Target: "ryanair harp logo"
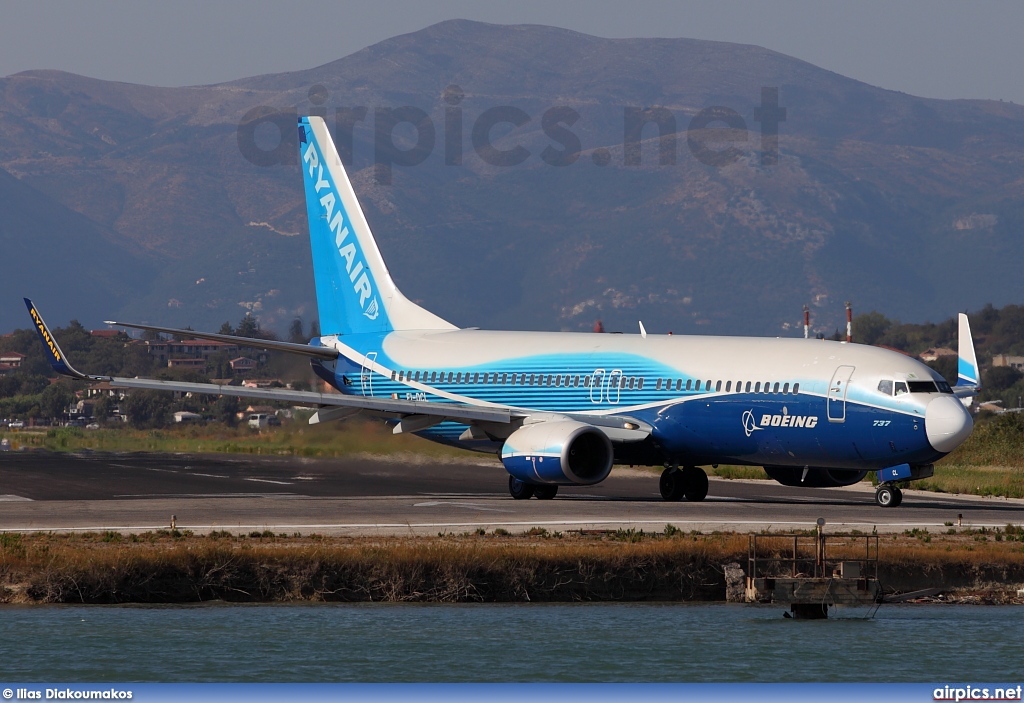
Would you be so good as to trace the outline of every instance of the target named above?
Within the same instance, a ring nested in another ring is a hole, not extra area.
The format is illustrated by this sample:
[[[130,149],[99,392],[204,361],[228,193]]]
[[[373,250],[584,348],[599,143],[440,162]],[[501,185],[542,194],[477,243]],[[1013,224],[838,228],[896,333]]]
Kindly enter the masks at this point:
[[[791,415],[784,406],[782,414],[761,414],[759,419],[753,410],[746,410],[742,416],[742,423],[745,434],[748,438],[756,431],[772,427],[815,428],[819,418],[815,415]]]
[[[358,303],[363,315],[371,320],[377,319],[380,311],[380,303],[373,290],[367,267],[354,241],[349,239],[351,232],[334,185],[330,181],[314,142],[310,141],[303,154],[303,161],[307,166],[309,177],[314,180],[314,188],[324,212],[323,216],[334,236],[334,242],[338,254],[344,259],[346,272],[358,298]]]

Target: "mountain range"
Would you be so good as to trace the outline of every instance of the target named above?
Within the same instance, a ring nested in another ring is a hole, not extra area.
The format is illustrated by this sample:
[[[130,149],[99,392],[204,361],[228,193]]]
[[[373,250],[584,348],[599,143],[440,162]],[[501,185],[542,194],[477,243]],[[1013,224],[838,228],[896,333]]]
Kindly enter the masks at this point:
[[[810,304],[815,328],[830,333],[844,322],[843,302],[907,321],[948,318],[955,311],[1024,301],[1024,280],[1018,273],[1024,252],[1024,106],[996,101],[926,99],[870,86],[761,47],[684,39],[602,39],[556,28],[449,21],[384,41],[321,67],[206,86],[163,88],[107,82],[56,71],[31,71],[0,78],[0,332],[28,325],[19,297],[31,296],[56,326],[74,318],[93,328],[109,318],[212,329],[252,311],[264,326],[284,331],[296,315],[310,322],[317,315],[293,121],[299,113],[323,114],[347,154],[352,181],[392,274],[406,295],[462,327],[587,330],[600,318],[607,329],[634,332],[640,319],[651,332],[798,335],[802,305]],[[649,123],[631,152],[630,113],[660,117],[668,137]],[[365,117],[346,127],[352,108],[365,108]],[[771,114],[778,118],[777,152],[771,138]]]

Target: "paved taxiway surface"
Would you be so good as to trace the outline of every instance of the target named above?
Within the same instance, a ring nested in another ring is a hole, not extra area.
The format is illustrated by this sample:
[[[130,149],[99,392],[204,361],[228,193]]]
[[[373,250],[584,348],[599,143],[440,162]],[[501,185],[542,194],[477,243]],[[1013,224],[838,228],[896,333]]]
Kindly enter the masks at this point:
[[[431,534],[501,528],[519,532],[537,526],[553,530],[630,528],[661,531],[668,522],[684,530],[808,529],[821,516],[835,529],[889,532],[921,527],[939,531],[962,515],[963,526],[1000,526],[1024,523],[1024,501],[906,491],[903,505],[892,510],[876,507],[871,488],[815,489],[788,488],[770,481],[712,481],[708,498],[701,503],[665,503],[658,494],[658,473],[617,469],[608,480],[592,488],[562,487],[555,501],[515,501],[507,494],[507,475],[496,461],[481,460],[479,464],[434,462],[405,457],[315,460],[287,457],[81,453],[7,452],[0,455],[0,530],[102,530],[143,531],[168,527],[173,514],[180,529],[245,531],[271,529],[276,532],[338,534]]]

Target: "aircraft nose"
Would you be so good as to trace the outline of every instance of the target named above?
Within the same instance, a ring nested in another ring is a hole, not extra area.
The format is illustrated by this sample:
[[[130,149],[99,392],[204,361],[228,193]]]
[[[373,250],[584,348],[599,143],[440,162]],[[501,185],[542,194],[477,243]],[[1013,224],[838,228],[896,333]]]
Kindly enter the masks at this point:
[[[927,438],[931,446],[937,451],[946,453],[950,452],[962,443],[970,434],[973,428],[973,421],[968,411],[956,397],[949,395],[943,395],[933,399],[927,406],[925,413],[925,429]]]

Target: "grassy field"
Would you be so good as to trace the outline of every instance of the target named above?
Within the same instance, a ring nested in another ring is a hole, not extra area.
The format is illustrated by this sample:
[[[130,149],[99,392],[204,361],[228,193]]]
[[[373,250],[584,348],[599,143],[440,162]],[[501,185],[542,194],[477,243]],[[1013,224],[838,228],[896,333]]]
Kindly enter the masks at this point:
[[[280,427],[256,431],[245,426],[232,428],[217,424],[175,427],[159,430],[134,430],[126,428],[91,430],[66,428],[0,432],[0,437],[7,437],[15,448],[39,448],[55,451],[73,451],[86,450],[120,452],[233,453],[330,458],[355,454],[385,456],[399,454],[454,461],[488,461],[487,456],[444,446],[409,435],[393,435],[384,423],[356,419],[345,422],[310,426],[300,422],[286,423]],[[963,445],[936,465],[934,477],[909,484],[913,488],[939,492],[1024,498],[1024,417],[1015,413],[979,420],[973,434]],[[709,475],[730,479],[770,480],[760,467],[720,465],[716,468],[706,467]]]
[[[225,453],[317,457],[334,457],[358,454],[390,455],[411,453],[433,458],[472,458],[479,455],[438,444],[407,434],[393,435],[390,428],[379,422],[354,421],[311,426],[296,422],[258,431],[245,426],[232,428],[219,424],[182,426],[156,430],[136,430],[125,428],[91,430],[68,428],[0,433],[11,441],[13,448],[40,448],[53,451],[166,452],[191,453]]]

